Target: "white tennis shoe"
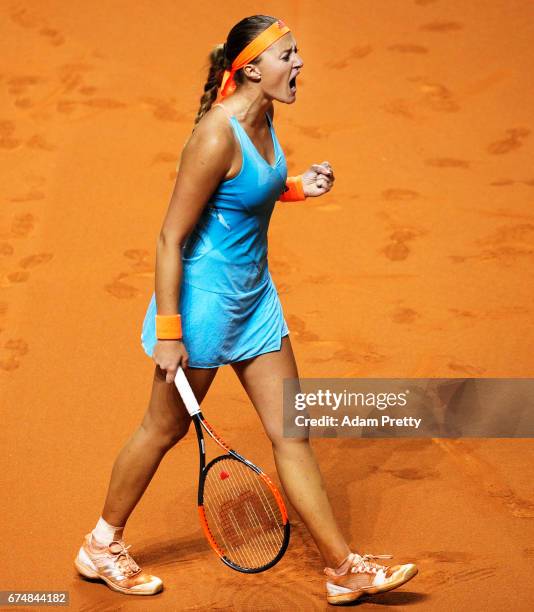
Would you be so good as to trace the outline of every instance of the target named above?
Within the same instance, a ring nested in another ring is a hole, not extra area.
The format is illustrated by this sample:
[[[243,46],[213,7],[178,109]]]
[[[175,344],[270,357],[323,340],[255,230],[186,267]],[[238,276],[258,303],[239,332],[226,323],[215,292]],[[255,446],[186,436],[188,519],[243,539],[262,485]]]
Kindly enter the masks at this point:
[[[417,574],[418,570],[415,564],[411,563],[389,566],[380,565],[371,559],[389,558],[393,555],[378,555],[350,553],[340,566],[347,564],[346,572],[339,574],[334,568],[325,567],[324,572],[328,578],[326,583],[327,599],[328,603],[336,605],[354,601],[363,595],[380,593],[394,589],[404,584]]]
[[[83,543],[74,562],[75,566],[79,573],[88,578],[101,579],[113,590],[123,593],[135,595],[152,595],[162,590],[163,584],[161,579],[150,574],[144,573],[127,551],[131,545],[126,547],[123,540],[115,540],[107,546],[100,546],[93,541],[92,532],[85,535]]]

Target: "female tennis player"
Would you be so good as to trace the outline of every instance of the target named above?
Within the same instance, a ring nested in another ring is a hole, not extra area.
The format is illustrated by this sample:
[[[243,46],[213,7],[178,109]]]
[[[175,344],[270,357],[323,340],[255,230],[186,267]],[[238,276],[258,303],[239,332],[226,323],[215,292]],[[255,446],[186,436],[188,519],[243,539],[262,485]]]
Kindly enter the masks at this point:
[[[383,566],[372,559],[392,557],[352,552],[334,517],[308,437],[284,438],[282,424],[283,379],[299,377],[287,326],[267,262],[267,230],[275,202],[299,201],[329,193],[335,180],[329,162],[313,164],[300,175],[287,178],[286,161],[273,126],[274,101],[292,105],[296,99],[296,80],[303,67],[295,39],[286,24],[270,16],[257,15],[240,20],[230,31],[226,41],[211,52],[211,64],[194,129],[182,152],[176,183],[157,244],[155,288],[144,319],[141,337],[143,349],[156,362],[150,403],[142,422],[116,458],[103,511],[93,531],[86,535],[74,563],[83,576],[104,580],[110,588],[126,594],[149,595],[162,591],[162,579],[142,571],[125,546],[123,531],[127,520],[143,494],[165,453],[187,434],[191,420],[174,383],[178,366],[182,366],[199,404],[203,400],[220,366],[231,364],[257,412],[272,446],[276,467],[286,495],[312,536],[325,563],[327,602],[337,604],[353,601],[362,595],[382,592],[401,586],[418,572],[414,564]]]

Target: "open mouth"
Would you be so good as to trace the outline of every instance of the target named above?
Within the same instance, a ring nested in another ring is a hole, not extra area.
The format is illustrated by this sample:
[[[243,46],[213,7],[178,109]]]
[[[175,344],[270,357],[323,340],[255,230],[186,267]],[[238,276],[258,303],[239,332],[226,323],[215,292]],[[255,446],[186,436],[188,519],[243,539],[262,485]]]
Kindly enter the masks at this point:
[[[289,88],[292,93],[295,93],[296,91],[296,81],[297,75],[296,75],[290,79],[289,82]]]

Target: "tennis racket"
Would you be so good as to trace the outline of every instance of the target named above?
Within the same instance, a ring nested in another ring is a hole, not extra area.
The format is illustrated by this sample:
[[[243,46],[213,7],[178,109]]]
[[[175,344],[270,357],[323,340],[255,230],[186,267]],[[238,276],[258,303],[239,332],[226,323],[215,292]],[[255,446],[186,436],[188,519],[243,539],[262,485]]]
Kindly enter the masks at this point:
[[[261,469],[232,449],[222,440],[204,418],[183,369],[179,365],[174,382],[195,425],[199,449],[200,461],[198,492],[198,513],[204,533],[210,545],[223,562],[232,569],[246,573],[257,573],[269,569],[281,559],[288,546],[290,534],[290,525],[286,508],[281,495],[272,481]],[[202,429],[226,452],[214,458],[206,465],[205,445]]]

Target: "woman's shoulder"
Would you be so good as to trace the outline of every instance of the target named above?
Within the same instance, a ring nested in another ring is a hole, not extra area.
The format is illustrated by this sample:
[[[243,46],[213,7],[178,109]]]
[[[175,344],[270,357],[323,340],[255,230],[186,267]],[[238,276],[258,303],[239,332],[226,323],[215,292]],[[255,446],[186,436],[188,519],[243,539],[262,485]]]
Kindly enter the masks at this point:
[[[230,122],[223,110],[212,106],[200,119],[186,143],[183,147],[205,147],[211,150],[218,150],[227,153],[233,150],[234,144],[233,130]]]
[[[218,105],[214,104],[210,108],[202,117],[196,127],[196,129],[202,128],[206,132],[214,131],[219,134],[227,135],[232,133],[232,128],[228,110]]]

